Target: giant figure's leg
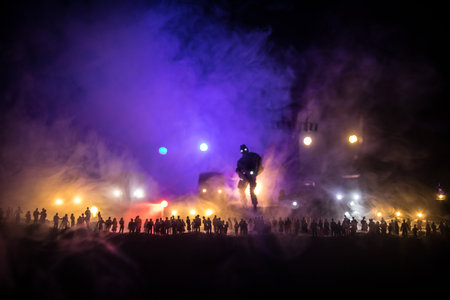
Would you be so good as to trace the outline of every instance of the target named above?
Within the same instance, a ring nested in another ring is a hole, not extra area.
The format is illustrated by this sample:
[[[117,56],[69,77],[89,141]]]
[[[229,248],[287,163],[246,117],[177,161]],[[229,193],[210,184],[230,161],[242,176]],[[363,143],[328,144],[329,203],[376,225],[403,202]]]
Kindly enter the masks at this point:
[[[256,211],[256,209],[258,203],[257,198],[255,193],[256,183],[256,179],[251,179],[249,183],[250,183],[250,193],[253,206]]]
[[[240,193],[241,201],[244,207],[246,207],[247,203],[245,192],[246,188],[248,184],[249,183],[245,180],[240,180],[238,183],[238,188]]]

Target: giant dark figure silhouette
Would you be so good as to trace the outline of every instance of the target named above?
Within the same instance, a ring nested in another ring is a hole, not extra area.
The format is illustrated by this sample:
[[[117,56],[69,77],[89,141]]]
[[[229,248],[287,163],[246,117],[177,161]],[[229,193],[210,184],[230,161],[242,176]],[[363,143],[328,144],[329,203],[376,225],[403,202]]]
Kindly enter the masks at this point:
[[[247,146],[244,144],[240,146],[240,150],[243,156],[238,160],[237,165],[236,171],[239,175],[240,179],[238,186],[243,203],[246,203],[246,198],[245,191],[248,185],[250,185],[250,193],[252,204],[255,211],[258,203],[255,193],[255,189],[257,184],[256,178],[263,170],[262,164],[262,160],[261,156],[254,152],[250,152]]]

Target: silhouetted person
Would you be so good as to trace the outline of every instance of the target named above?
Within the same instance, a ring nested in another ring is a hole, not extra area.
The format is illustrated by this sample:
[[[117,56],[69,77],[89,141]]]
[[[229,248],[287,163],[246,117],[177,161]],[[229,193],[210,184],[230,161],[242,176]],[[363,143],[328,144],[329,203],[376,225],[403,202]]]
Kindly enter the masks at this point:
[[[20,223],[21,214],[24,212],[22,211],[20,206],[18,206],[15,212],[15,219],[16,223]]]
[[[255,210],[256,210],[258,202],[255,192],[256,184],[257,186],[256,178],[263,170],[261,156],[253,152],[249,152],[249,150],[245,144],[240,146],[240,150],[243,156],[238,160],[237,165],[236,172],[238,173],[240,180],[238,184],[238,188],[240,192],[241,197],[241,201],[245,204],[247,202],[246,199],[245,191],[248,185],[250,185],[250,193],[252,204]]]
[[[116,218],[114,217],[112,221],[112,232],[116,233],[117,231],[118,223]]]
[[[318,225],[315,219],[313,219],[310,225],[311,231],[313,237],[317,237],[318,236],[317,227]]]
[[[26,224],[30,224],[31,222],[31,212],[29,211],[28,210],[25,216],[25,222]]]
[[[407,237],[408,233],[408,226],[406,222],[405,221],[404,219],[401,225],[402,236],[405,237]]]
[[[85,219],[86,225],[89,229],[89,227],[91,216],[91,212],[89,208],[88,206],[85,212]]]
[[[105,231],[108,232],[110,231],[112,225],[112,221],[111,217],[107,217],[109,218],[105,221]]]
[[[124,223],[125,223],[122,217],[121,218],[119,221],[119,233],[123,233],[124,231]]]
[[[367,222],[365,218],[365,215],[361,221],[361,231],[366,232],[367,232],[368,228]]]
[[[128,227],[129,233],[134,233],[135,231],[135,223],[131,217],[129,224],[128,222]]]
[[[60,218],[57,212],[53,218],[54,228],[57,229],[58,227],[59,222]]]
[[[61,228],[64,230],[68,229],[69,226],[69,222],[68,215],[66,214],[62,217],[60,227]]]
[[[325,236],[328,236],[330,232],[330,225],[327,219],[324,220],[324,225],[323,225],[324,227],[323,232]]]
[[[416,224],[414,224],[412,231],[415,238],[417,238],[417,234],[419,229],[418,228]]]
[[[47,213],[45,208],[42,208],[42,209],[39,215],[40,216],[39,221],[42,224],[44,224],[46,220]]]
[[[354,236],[356,235],[357,229],[357,223],[358,223],[356,219],[353,216],[352,219],[350,226],[351,226],[351,235]]]
[[[75,225],[75,217],[73,213],[71,213],[70,220],[71,223],[70,224],[71,227],[74,227]]]

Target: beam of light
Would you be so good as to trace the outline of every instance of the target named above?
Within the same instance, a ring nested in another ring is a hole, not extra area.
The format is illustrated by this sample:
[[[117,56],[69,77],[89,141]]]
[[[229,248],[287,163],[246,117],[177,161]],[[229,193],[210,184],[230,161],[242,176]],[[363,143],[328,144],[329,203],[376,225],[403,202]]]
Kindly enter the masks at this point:
[[[350,135],[348,139],[349,143],[353,144],[357,142],[358,141],[358,137],[357,136],[353,134],[354,135]]]
[[[63,204],[63,200],[61,199],[56,199],[55,204],[58,205],[62,205]]]
[[[349,204],[350,206],[354,206],[355,204],[352,200]]]
[[[164,208],[168,206],[168,201],[164,200],[162,201],[161,201],[160,205],[163,209]]]
[[[208,145],[205,143],[201,143],[199,148],[200,148],[201,151],[204,152],[208,150]]]
[[[90,210],[93,217],[94,217],[96,216],[98,212],[98,208],[95,206],[91,206]]]
[[[213,210],[212,209],[208,209],[205,211],[205,215],[207,216],[211,216],[213,214]]]
[[[122,196],[122,191],[118,189],[115,189],[113,192],[114,197],[115,197],[117,198]]]
[[[75,197],[74,199],[74,203],[78,204],[81,203],[81,198],[79,197]]]
[[[350,216],[350,214],[347,210],[344,214],[345,216],[349,218]]]
[[[195,209],[191,209],[190,212],[191,215],[196,215],[196,210]]]
[[[143,189],[139,188],[140,189],[136,189],[133,193],[133,196],[136,198],[140,198],[138,199],[144,198],[145,194]]]
[[[304,145],[309,146],[312,144],[312,138],[309,136],[308,136],[304,138],[303,141]]]

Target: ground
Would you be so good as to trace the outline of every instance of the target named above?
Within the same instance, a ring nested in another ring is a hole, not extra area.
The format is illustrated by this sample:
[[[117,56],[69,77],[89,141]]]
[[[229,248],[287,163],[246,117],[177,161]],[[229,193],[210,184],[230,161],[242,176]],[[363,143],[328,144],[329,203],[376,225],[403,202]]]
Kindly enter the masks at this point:
[[[279,295],[337,294],[362,296],[379,293],[394,292],[402,294],[431,291],[447,293],[450,241],[442,237],[424,238],[371,237],[364,235],[336,238],[324,237],[273,235],[221,236],[192,233],[174,236],[156,236],[120,234],[93,234],[81,229],[58,234],[41,228],[23,227],[19,230],[3,225],[0,237],[0,276],[3,294],[10,293],[10,299],[25,295],[32,295],[33,299],[114,299],[173,298],[177,296],[185,298],[220,298],[224,297],[243,298],[247,295],[262,297],[275,293]]]

